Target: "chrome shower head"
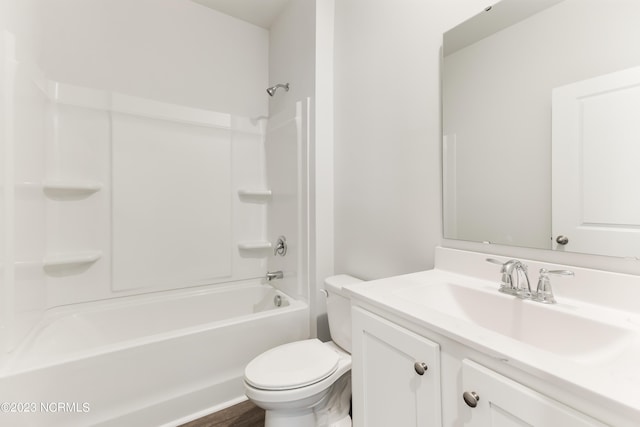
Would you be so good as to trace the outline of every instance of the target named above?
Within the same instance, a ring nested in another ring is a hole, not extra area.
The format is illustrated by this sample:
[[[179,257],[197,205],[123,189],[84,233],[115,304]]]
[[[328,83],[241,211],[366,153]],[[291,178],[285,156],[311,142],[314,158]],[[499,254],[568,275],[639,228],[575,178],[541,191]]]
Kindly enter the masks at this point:
[[[270,87],[266,89],[267,93],[271,96],[274,96],[275,93],[278,88],[281,87],[285,89],[285,91],[289,91],[289,83],[285,83],[287,84],[277,84],[274,86]]]

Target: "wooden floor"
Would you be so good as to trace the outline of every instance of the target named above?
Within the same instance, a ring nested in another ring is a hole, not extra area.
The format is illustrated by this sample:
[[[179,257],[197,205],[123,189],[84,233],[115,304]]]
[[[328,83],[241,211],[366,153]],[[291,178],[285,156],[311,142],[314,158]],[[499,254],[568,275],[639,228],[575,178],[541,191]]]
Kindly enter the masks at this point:
[[[179,427],[264,427],[264,410],[257,407],[250,401],[246,401],[241,403],[199,419],[184,424]]]

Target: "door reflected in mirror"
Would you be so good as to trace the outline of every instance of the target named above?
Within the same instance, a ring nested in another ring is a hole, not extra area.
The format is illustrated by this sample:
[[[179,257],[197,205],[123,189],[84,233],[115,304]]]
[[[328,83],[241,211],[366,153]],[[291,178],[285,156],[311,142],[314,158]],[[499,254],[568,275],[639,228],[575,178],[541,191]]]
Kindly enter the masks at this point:
[[[445,238],[527,247],[626,257],[640,257],[640,191],[635,189],[640,181],[640,79],[634,82],[634,71],[640,64],[640,2],[634,0],[504,0],[444,34],[443,47],[443,213]]]

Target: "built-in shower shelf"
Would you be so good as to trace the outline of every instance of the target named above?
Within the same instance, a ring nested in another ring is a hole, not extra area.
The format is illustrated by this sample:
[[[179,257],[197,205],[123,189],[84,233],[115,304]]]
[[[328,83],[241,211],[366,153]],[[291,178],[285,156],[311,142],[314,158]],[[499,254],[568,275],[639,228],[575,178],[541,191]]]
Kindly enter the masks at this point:
[[[75,196],[87,196],[101,190],[102,188],[102,183],[91,181],[55,181],[51,180],[43,182],[43,190],[46,194],[54,197]]]
[[[39,189],[41,188],[41,184],[37,182],[23,181],[25,182],[22,182],[16,183],[16,188],[23,189]]]
[[[238,194],[241,199],[250,200],[260,201],[264,201],[268,199],[272,196],[272,191],[267,189],[238,189]]]
[[[46,268],[67,266],[71,267],[76,266],[80,266],[93,263],[100,259],[102,256],[102,252],[98,251],[88,251],[84,252],[78,252],[62,253],[47,255],[43,260],[43,267]]]
[[[237,243],[240,250],[255,251],[263,250],[272,248],[272,244],[267,241],[246,241]]]

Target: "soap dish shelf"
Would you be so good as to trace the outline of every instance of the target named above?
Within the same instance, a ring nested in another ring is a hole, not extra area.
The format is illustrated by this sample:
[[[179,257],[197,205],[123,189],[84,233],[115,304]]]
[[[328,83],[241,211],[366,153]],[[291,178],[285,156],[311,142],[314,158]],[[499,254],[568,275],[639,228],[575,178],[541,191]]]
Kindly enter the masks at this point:
[[[54,198],[59,197],[74,197],[87,196],[101,190],[102,188],[102,184],[98,182],[88,181],[57,181],[49,180],[42,183],[44,193]]]
[[[98,251],[88,251],[86,252],[76,252],[53,254],[45,256],[43,260],[43,268],[69,267],[76,267],[94,263],[102,257],[102,252]]]

